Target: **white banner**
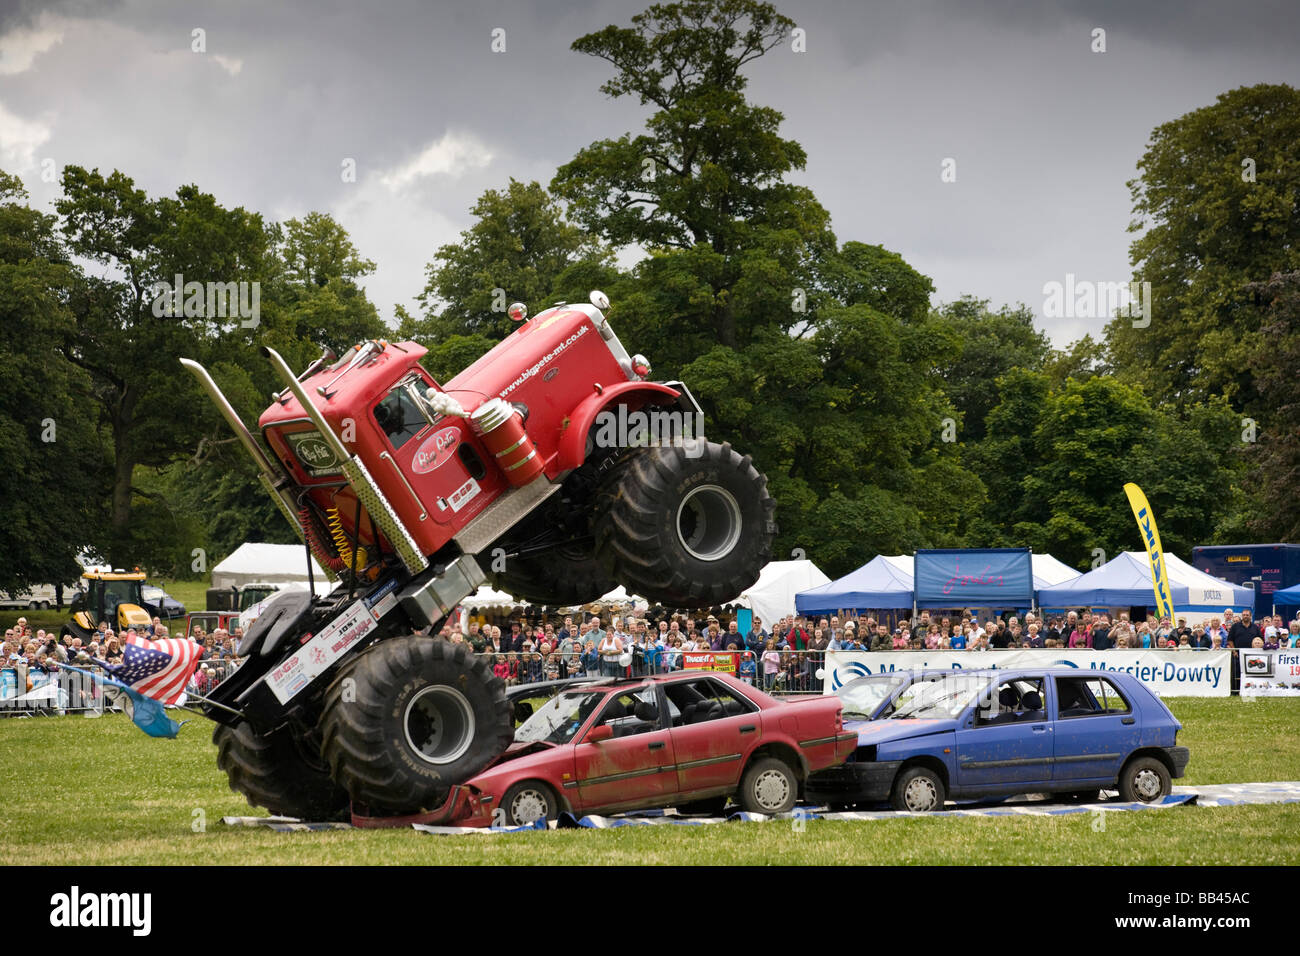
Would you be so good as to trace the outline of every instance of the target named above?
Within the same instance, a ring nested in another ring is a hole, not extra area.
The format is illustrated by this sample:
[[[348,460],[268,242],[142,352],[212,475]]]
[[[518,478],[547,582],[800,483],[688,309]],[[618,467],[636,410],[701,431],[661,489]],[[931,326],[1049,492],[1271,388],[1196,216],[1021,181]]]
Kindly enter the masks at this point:
[[[1189,650],[1104,650],[1029,649],[979,652],[965,651],[908,651],[886,652],[847,651],[827,652],[824,673],[824,692],[829,694],[853,678],[894,671],[924,669],[960,671],[989,668],[999,669],[1065,667],[1126,672],[1138,678],[1159,696],[1229,696],[1231,679],[1231,651]]]
[[[1242,697],[1277,696],[1300,696],[1300,649],[1267,650],[1243,649],[1237,651],[1240,657],[1240,691]]]

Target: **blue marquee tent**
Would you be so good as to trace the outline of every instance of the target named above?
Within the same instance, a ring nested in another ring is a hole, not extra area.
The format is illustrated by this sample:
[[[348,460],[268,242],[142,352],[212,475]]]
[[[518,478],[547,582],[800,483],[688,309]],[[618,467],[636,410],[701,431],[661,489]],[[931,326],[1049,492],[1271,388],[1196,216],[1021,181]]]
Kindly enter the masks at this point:
[[[1284,606],[1300,606],[1300,584],[1273,592],[1272,599],[1275,606],[1279,605]]]
[[[795,599],[796,611],[801,614],[832,613],[840,609],[911,609],[913,602],[913,576],[901,567],[899,557],[877,556],[865,565],[834,581],[796,594]]]
[[[1122,606],[1153,606],[1154,598],[1149,560],[1145,552],[1123,552],[1104,565],[1061,585],[1040,589],[1037,594],[1042,607]],[[1254,591],[1237,586],[1202,572],[1167,551],[1164,556],[1175,611],[1209,609],[1220,612],[1227,607],[1250,609],[1254,607]]]

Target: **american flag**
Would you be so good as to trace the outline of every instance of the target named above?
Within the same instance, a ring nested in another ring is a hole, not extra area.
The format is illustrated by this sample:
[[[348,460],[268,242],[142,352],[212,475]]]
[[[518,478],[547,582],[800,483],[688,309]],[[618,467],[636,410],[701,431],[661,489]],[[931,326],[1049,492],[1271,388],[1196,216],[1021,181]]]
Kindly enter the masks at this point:
[[[106,670],[116,679],[142,695],[169,704],[175,703],[186,689],[186,685],[203,649],[195,642],[182,638],[153,641],[139,636],[127,635],[122,664],[105,666]]]

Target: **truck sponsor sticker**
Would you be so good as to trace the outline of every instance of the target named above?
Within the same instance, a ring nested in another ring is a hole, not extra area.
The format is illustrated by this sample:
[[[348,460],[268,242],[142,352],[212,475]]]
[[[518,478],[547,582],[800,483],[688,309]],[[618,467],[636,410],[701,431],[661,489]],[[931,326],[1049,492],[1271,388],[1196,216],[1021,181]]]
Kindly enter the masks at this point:
[[[363,601],[358,600],[324,629],[299,648],[296,654],[276,667],[266,678],[267,684],[280,702],[285,704],[308,685],[368,633],[376,624],[376,619]]]
[[[454,426],[440,430],[425,440],[416,451],[412,461],[412,471],[417,474],[426,474],[434,470],[451,458],[460,440],[460,429]]]
[[[457,512],[480,492],[480,487],[475,479],[471,478],[449,496],[447,500],[453,512]]]
[[[397,579],[390,579],[369,595],[363,600],[375,618],[380,619],[395,607],[397,603]]]

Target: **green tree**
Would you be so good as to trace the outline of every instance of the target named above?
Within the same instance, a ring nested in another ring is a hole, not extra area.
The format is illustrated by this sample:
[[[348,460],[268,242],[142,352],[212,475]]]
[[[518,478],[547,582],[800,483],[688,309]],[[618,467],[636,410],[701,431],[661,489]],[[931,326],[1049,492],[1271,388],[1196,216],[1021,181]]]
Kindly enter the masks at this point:
[[[1129,183],[1135,218],[1129,230],[1142,233],[1131,245],[1130,257],[1137,279],[1150,282],[1153,314],[1149,326],[1134,328],[1132,318],[1116,317],[1106,327],[1106,344],[1117,373],[1127,382],[1140,385],[1159,401],[1192,402],[1214,394],[1226,397],[1240,410],[1255,400],[1250,357],[1258,350],[1260,317],[1246,283],[1266,281],[1274,273],[1300,269],[1300,156],[1294,146],[1300,139],[1300,91],[1285,85],[1262,84],[1222,93],[1214,103],[1157,127],[1138,166],[1140,176]]]
[[[495,342],[511,332],[515,326],[504,311],[511,302],[522,301],[533,313],[551,304],[561,291],[572,292],[572,272],[578,267],[598,273],[612,264],[612,256],[594,237],[565,220],[559,205],[538,182],[520,183],[512,178],[506,190],[487,190],[470,209],[477,222],[461,234],[460,242],[440,247],[426,270],[427,284],[418,299],[425,310],[421,321],[405,326],[405,333],[432,349],[449,336],[483,337],[481,341]],[[463,341],[456,346],[455,354],[463,354]]]
[[[997,543],[1031,545],[1081,569],[1089,567],[1098,548],[1108,556],[1143,547],[1122,488],[1127,481],[1137,482],[1150,500],[1167,550],[1187,556],[1195,544],[1209,541],[1229,510],[1239,469],[1228,465],[1237,435],[1237,417],[1222,399],[1190,406],[1181,414],[1153,407],[1140,390],[1104,376],[1069,381],[1053,391],[1046,373],[1015,370],[999,380],[1000,403],[989,413],[987,438],[968,453],[967,459],[988,487],[988,505],[981,527],[999,530]]]
[[[671,327],[659,327],[660,335],[698,353],[702,341],[743,349],[756,328],[772,324],[787,329],[808,318],[802,309],[818,285],[807,263],[836,250],[828,215],[811,191],[784,178],[807,163],[802,146],[779,135],[782,113],[747,101],[745,67],[785,40],[793,23],[768,4],[742,0],[689,0],[680,3],[658,4],[633,17],[630,29],[610,26],[576,40],[573,49],[610,62],[616,73],[600,90],[613,98],[630,96],[653,110],[643,133],[594,142],[556,172],[551,189],[570,204],[576,219],[615,246],[636,245],[654,253],[638,272],[639,284],[661,300],[655,312],[673,318]]]
[[[627,348],[650,356],[658,379],[683,378],[702,406],[711,439],[735,443],[765,472],[778,503],[778,555],[800,548],[832,574],[847,571],[878,550],[908,550],[918,545],[959,543],[971,500],[982,501],[983,487],[960,463],[958,447],[941,440],[942,420],[954,414],[935,369],[954,360],[960,344],[952,330],[929,316],[930,281],[889,250],[859,242],[837,243],[827,214],[810,190],[787,180],[806,163],[802,146],[780,136],[781,113],[747,101],[745,69],[787,37],[792,23],[767,4],[741,0],[695,0],[651,6],[626,28],[611,26],[576,40],[574,49],[610,62],[615,75],[600,88],[610,97],[632,97],[651,111],[644,130],[592,143],[559,169],[550,188],[570,205],[572,217],[616,247],[639,247],[646,257],[604,286],[613,304],[610,316]]]
[[[161,467],[194,447],[207,414],[192,385],[178,377],[177,355],[205,357],[227,343],[248,342],[252,333],[238,318],[169,314],[164,302],[156,309],[158,283],[172,283],[179,273],[187,284],[259,280],[268,251],[268,235],[260,216],[239,208],[227,210],[193,186],[181,187],[174,197],[150,198],[122,173],[103,174],[68,165],[63,174],[63,197],[55,202],[70,251],[108,267],[107,275],[82,281],[70,298],[75,324],[63,347],[63,355],[86,374],[100,423],[107,435],[111,462],[110,505],[103,551],[113,563],[135,563],[142,540],[132,540],[132,507],[140,492],[134,482],[137,466]]]
[[[961,344],[960,352],[946,365],[940,368],[950,399],[962,417],[961,435],[966,441],[977,442],[984,437],[986,418],[995,401],[995,389],[990,387],[996,378],[1013,369],[1039,370],[1052,351],[1046,335],[1035,328],[1033,312],[1023,304],[1014,309],[1004,306],[996,312],[990,310],[988,301],[966,296],[938,308],[939,316],[949,325]]]
[[[80,573],[76,558],[81,549],[93,543],[102,516],[94,504],[108,488],[106,461],[95,432],[95,411],[87,406],[88,382],[85,375],[62,360],[59,350],[74,327],[67,300],[81,276],[58,238],[55,218],[26,206],[27,194],[18,178],[0,170],[0,462],[0,498],[4,503],[4,520],[0,524],[0,589],[15,593],[34,583],[67,584]]]
[[[1238,446],[1247,467],[1244,483],[1250,498],[1249,531],[1266,541],[1300,541],[1300,496],[1295,492],[1300,483],[1300,354],[1300,272],[1275,275],[1269,281],[1252,287],[1266,307],[1261,347],[1252,358],[1251,368],[1254,373],[1260,406],[1272,410],[1267,424],[1251,433],[1251,422],[1238,423],[1246,442]]]

